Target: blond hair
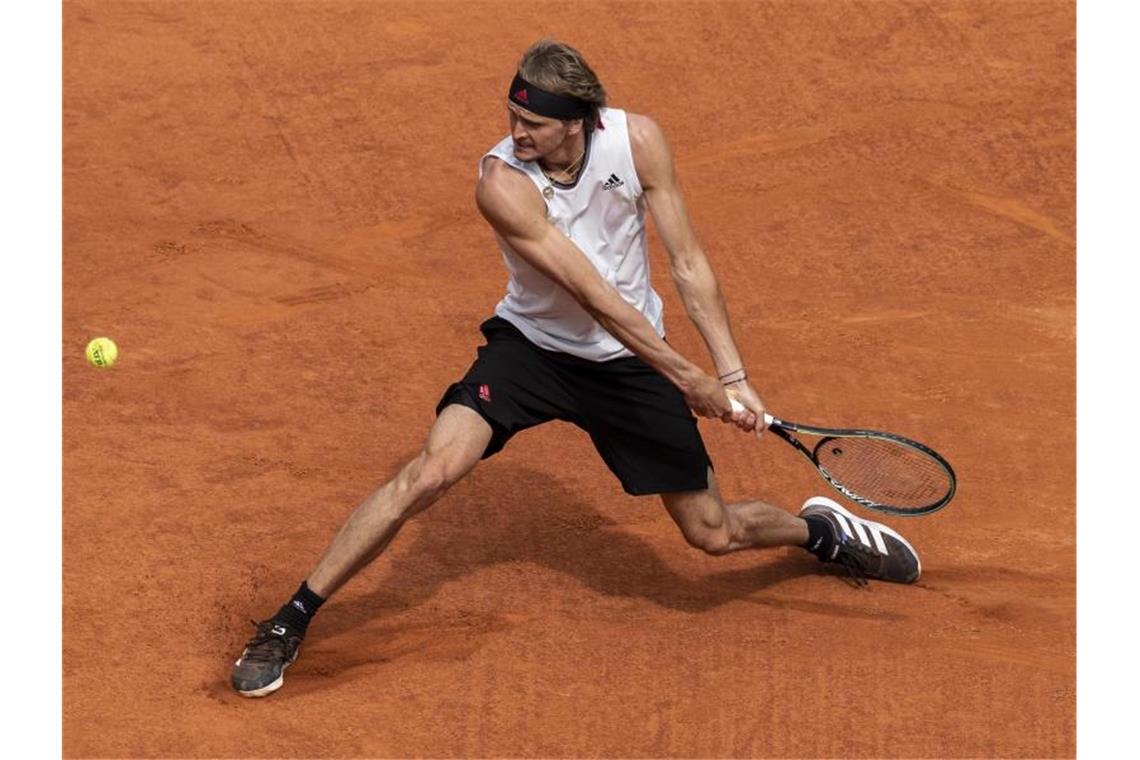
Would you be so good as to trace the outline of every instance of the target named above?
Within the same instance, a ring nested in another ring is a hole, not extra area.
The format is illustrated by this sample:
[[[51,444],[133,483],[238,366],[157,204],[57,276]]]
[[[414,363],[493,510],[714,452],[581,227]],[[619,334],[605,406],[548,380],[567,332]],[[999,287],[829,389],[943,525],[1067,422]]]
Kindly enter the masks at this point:
[[[553,94],[575,97],[593,105],[590,115],[584,118],[585,128],[592,131],[596,126],[598,118],[598,109],[606,105],[606,92],[595,73],[580,52],[569,45],[550,39],[542,39],[532,45],[523,55],[518,66],[518,73],[521,78],[534,85]]]

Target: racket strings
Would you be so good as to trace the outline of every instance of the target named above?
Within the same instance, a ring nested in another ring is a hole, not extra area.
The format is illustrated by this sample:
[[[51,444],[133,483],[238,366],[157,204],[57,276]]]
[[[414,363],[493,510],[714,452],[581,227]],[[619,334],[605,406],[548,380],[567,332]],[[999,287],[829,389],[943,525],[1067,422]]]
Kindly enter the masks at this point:
[[[949,491],[951,484],[950,476],[938,461],[927,454],[904,444],[889,439],[869,438],[830,438],[820,442],[815,451],[816,460],[833,478],[854,493],[879,504],[896,507],[917,509],[931,505],[942,499]]]

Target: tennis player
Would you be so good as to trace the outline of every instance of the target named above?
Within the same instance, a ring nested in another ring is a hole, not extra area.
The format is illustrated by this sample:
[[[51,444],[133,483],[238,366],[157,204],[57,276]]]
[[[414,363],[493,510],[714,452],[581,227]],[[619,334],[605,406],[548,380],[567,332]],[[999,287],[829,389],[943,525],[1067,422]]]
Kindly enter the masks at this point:
[[[843,564],[856,580],[916,581],[921,571],[918,556],[906,541],[887,526],[857,518],[826,497],[809,498],[797,516],[759,500],[724,504],[693,414],[733,424],[745,431],[762,432],[764,405],[750,383],[719,286],[688,217],[665,136],[652,118],[607,107],[606,91],[580,53],[566,44],[543,40],[524,53],[504,104],[511,131],[479,161],[475,200],[480,211],[495,233],[509,277],[507,292],[481,329],[485,342],[465,376],[444,392],[422,451],[354,510],[294,596],[258,628],[230,674],[234,690],[251,697],[267,695],[282,686],[284,670],[295,660],[310,620],[327,598],[384,551],[406,521],[436,501],[480,461],[500,451],[518,432],[551,420],[569,421],[588,433],[602,459],[630,495],[658,494],[689,545],[714,555],[759,547],[802,546],[825,562]],[[710,374],[672,348],[664,337],[661,299],[651,286],[646,235],[646,210],[652,214],[669,259],[671,274],[687,313],[706,343],[716,374]],[[744,406],[734,414],[730,395]]]

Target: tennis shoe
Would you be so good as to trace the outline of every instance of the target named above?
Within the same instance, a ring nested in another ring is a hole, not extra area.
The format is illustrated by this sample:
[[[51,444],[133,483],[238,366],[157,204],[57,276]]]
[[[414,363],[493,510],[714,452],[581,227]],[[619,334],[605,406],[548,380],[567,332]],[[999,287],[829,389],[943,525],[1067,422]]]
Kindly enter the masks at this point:
[[[857,585],[866,585],[867,578],[900,583],[915,583],[921,575],[921,563],[917,552],[900,534],[883,524],[857,517],[834,501],[825,497],[813,497],[805,502],[798,515],[802,518],[812,516],[823,518],[831,528],[834,544],[829,556],[820,556],[821,561],[840,564],[846,567]]]
[[[283,683],[284,672],[297,658],[302,637],[286,624],[275,620],[268,620],[260,623],[251,620],[256,629],[256,634],[247,644],[242,654],[235,663],[231,673],[231,684],[238,693],[246,697],[263,697],[279,689]]]

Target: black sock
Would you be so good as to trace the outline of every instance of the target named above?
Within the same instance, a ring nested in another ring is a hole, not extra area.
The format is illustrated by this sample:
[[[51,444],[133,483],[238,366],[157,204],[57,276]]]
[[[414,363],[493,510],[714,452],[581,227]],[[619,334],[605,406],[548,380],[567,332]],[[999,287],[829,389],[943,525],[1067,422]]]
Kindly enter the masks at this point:
[[[835,543],[835,539],[831,525],[825,518],[815,515],[810,515],[804,518],[809,530],[809,538],[803,547],[822,560],[830,559]]]
[[[303,637],[307,629],[308,624],[325,600],[310,590],[305,580],[300,586],[292,598],[278,610],[273,619],[284,623],[294,630],[297,634]]]

